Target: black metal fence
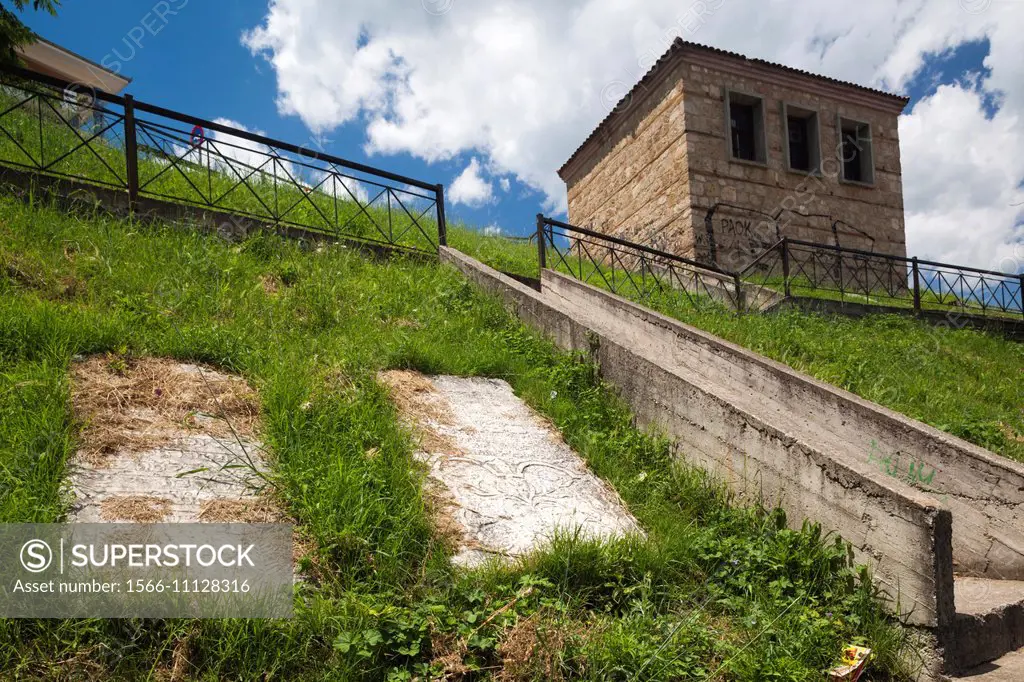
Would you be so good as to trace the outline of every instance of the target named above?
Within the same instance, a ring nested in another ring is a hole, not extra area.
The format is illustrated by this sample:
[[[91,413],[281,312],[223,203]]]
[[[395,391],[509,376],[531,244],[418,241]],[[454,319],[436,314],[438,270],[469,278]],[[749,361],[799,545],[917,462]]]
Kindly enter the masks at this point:
[[[536,231],[540,269],[548,268],[566,273],[586,283],[593,283],[614,293],[643,300],[666,293],[676,294],[695,305],[714,300],[736,309],[742,308],[742,287],[738,276],[713,266],[706,266],[694,260],[538,215]]]
[[[144,197],[247,217],[274,226],[291,226],[331,236],[416,251],[431,252],[447,242],[443,187],[350,161],[320,151],[314,142],[307,146],[294,145],[219,122],[211,121],[136,100],[131,95],[115,96],[19,69],[0,72],[0,165],[125,191],[133,208]]]
[[[539,215],[536,229],[540,269],[551,268],[632,299],[647,300],[658,294],[672,292],[693,304],[714,300],[738,311],[762,311],[790,298],[828,299],[905,309],[909,312],[944,311],[983,316],[1024,317],[1024,274],[1010,274],[782,237],[737,270],[726,269]]]
[[[952,311],[963,314],[1010,316],[1024,316],[1024,274],[1012,274],[815,243],[787,238],[783,238],[739,274],[747,286],[768,287],[779,291],[786,297],[813,297],[915,310]]]

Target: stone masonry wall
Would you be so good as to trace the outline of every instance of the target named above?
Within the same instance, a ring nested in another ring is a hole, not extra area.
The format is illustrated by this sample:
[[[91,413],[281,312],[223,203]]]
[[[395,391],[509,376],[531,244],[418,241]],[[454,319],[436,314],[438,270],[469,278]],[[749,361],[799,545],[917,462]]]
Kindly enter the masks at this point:
[[[689,213],[690,194],[686,166],[687,162],[684,138],[682,67],[681,61],[658,86],[636,92],[628,104],[622,108],[623,116],[610,136],[591,143],[592,149],[575,161],[568,189],[569,217],[572,224],[623,237],[628,240],[655,247],[678,246],[678,239],[674,235],[691,224]]]
[[[683,86],[689,183],[691,189],[693,227],[698,231],[698,247],[704,245],[706,211],[720,201],[778,217],[779,236],[833,244],[832,220],[844,221],[838,226],[840,244],[850,247],[903,256],[906,255],[898,125],[898,106],[883,99],[881,105],[871,106],[870,95],[839,97],[832,86],[823,87],[813,79],[773,74],[769,66],[750,65],[746,61],[702,52],[687,53]],[[729,129],[725,113],[726,90],[763,97],[767,164],[730,159],[726,137]],[[752,256],[743,246],[748,231],[763,223],[761,232],[772,232],[768,235],[753,235],[754,250],[759,252],[765,241],[775,241],[774,230],[763,230],[771,220],[754,212],[724,207],[717,210],[713,222],[720,265],[741,268]],[[822,157],[821,174],[788,170],[782,103],[817,112]],[[874,183],[870,188],[841,181],[841,137],[838,129],[838,115],[871,124]],[[815,217],[803,217],[801,214],[819,214]]]
[[[740,208],[718,207],[712,220],[719,266],[737,270],[781,236],[834,244],[833,221],[839,219],[838,240],[844,246],[903,256],[906,252],[898,130],[899,100],[705,50],[686,50],[669,56],[655,84],[640,84],[618,114],[561,171],[568,186],[569,222],[689,257],[710,257],[705,219],[709,208],[716,204],[734,204]],[[763,164],[731,160],[728,152],[725,97],[728,90],[763,97],[767,161]],[[785,154],[782,103],[817,112],[823,172],[814,175],[790,171]],[[867,187],[840,181],[838,115],[871,124],[875,184]]]

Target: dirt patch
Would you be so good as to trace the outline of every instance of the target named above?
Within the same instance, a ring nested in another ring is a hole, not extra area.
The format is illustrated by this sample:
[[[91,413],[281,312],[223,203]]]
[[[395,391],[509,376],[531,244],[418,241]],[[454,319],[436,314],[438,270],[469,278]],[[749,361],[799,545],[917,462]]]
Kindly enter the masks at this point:
[[[1002,422],[999,427],[1008,440],[1019,443],[1024,443],[1024,434],[1019,433],[1012,427]]]
[[[453,635],[436,633],[432,635],[431,644],[433,655],[432,666],[441,669],[441,680],[461,680],[472,670],[465,664],[464,659],[468,652],[468,647],[464,639]]]
[[[5,278],[20,288],[37,292],[40,297],[52,301],[69,301],[81,295],[85,289],[85,283],[73,274],[67,274],[56,278],[39,262],[12,254],[0,253],[0,278]]]
[[[275,275],[262,275],[259,279],[260,286],[263,292],[268,295],[276,295],[280,291],[281,283]]]
[[[198,521],[210,523],[248,523],[252,524],[275,523],[287,521],[286,517],[276,505],[271,500],[264,498],[252,499],[216,499],[204,501],[201,505]]]
[[[558,681],[564,679],[560,667],[560,656],[565,644],[565,631],[540,614],[535,614],[528,618],[520,620],[506,632],[497,649],[502,659],[502,669],[494,678],[501,682],[515,682],[539,679]]]
[[[0,274],[24,288],[38,290],[48,289],[49,281],[42,267],[38,264],[13,254],[0,252]]]
[[[452,425],[454,421],[450,406],[443,396],[439,394],[430,379],[420,373],[406,370],[391,370],[382,372],[378,376],[382,383],[388,387],[392,398],[402,413],[420,421],[434,421],[443,425]]]
[[[379,373],[378,380],[388,388],[391,398],[410,427],[414,430],[422,450],[431,454],[458,455],[462,453],[453,440],[439,432],[433,425],[451,426],[455,423],[450,404],[436,389],[430,379],[419,373],[406,370],[392,370]]]
[[[171,510],[171,503],[168,499],[149,496],[134,495],[132,496],[114,496],[104,499],[100,506],[100,515],[105,521],[139,523],[159,523],[167,517]]]
[[[259,406],[256,394],[242,379],[225,375],[211,368],[185,364],[166,359],[144,358],[126,358],[109,356],[90,358],[73,366],[73,405],[76,418],[82,425],[79,458],[95,465],[121,450],[140,451],[152,449],[171,442],[190,431],[201,431],[219,438],[252,437],[257,429]]]

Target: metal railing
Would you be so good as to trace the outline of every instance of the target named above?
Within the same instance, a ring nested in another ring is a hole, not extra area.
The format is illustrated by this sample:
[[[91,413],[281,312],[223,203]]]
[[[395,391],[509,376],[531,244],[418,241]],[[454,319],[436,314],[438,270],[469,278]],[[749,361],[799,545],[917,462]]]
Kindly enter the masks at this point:
[[[431,253],[447,242],[443,186],[414,179],[220,123],[135,100],[131,95],[119,96],[84,90],[78,85],[19,69],[0,72],[0,165],[124,191],[133,210],[143,198],[188,205],[244,217],[274,226],[291,226],[329,236]]]
[[[1018,317],[1024,315],[1024,274],[1010,274],[782,237],[736,272],[619,238],[538,215],[536,229],[539,269],[551,268],[626,297],[646,301],[656,294],[673,292],[695,306],[713,300],[740,312],[766,310],[789,298],[817,298],[878,305],[919,313],[923,311],[943,311],[984,316]]]
[[[743,289],[738,275],[694,260],[538,215],[536,229],[539,265],[541,270],[548,268],[566,273],[586,283],[593,283],[614,293],[645,301],[656,294],[675,293],[694,306],[715,300],[735,309],[743,308]]]
[[[799,297],[822,298],[922,311],[949,311],[986,316],[1024,316],[1024,274],[1010,274],[970,267],[783,238],[739,274],[746,284],[780,291],[786,298]]]

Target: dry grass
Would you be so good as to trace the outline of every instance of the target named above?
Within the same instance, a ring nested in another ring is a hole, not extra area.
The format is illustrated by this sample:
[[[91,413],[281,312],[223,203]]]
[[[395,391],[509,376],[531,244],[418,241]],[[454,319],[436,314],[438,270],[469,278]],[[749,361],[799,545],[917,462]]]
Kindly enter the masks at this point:
[[[416,372],[405,370],[390,370],[378,374],[379,381],[388,388],[391,397],[406,423],[414,430],[422,450],[427,453],[446,455],[458,455],[462,452],[453,441],[433,428],[431,424],[452,426],[455,422],[449,402],[436,389],[428,377]]]
[[[424,480],[423,491],[424,501],[433,529],[434,537],[444,546],[452,551],[456,552],[463,547],[471,546],[475,544],[471,539],[466,537],[464,527],[455,519],[454,512],[458,506],[448,489],[441,483],[429,477]]]
[[[420,373],[406,370],[392,370],[383,372],[378,375],[381,382],[388,387],[392,399],[403,414],[419,421],[431,421],[444,425],[454,424],[451,408],[444,397],[440,395],[428,377]]]
[[[276,295],[279,291],[282,285],[278,277],[274,275],[262,275],[259,279],[260,285],[263,292],[268,295]]]
[[[217,437],[233,437],[232,429],[241,437],[253,437],[257,429],[259,406],[256,394],[242,379],[225,375],[210,368],[184,364],[169,359],[104,356],[91,358],[73,365],[73,405],[77,420],[82,424],[79,457],[88,464],[100,465],[106,457],[123,450],[138,452],[172,442],[196,427],[195,414],[204,414],[217,417],[203,425],[203,431]]]
[[[464,639],[455,635],[434,633],[431,639],[431,646],[433,654],[432,666],[441,669],[441,677],[436,679],[448,681],[462,680],[472,670],[465,664],[464,659],[468,652],[468,646]]]
[[[265,498],[253,498],[249,499],[218,499],[205,501],[201,504],[199,518],[200,522],[215,523],[247,523],[251,524],[276,523],[287,521],[287,517],[272,500]]]
[[[191,633],[177,641],[172,652],[172,662],[169,679],[169,682],[182,682],[188,678],[188,672],[191,666],[191,646],[192,640]]]
[[[101,517],[107,521],[121,521],[135,523],[158,523],[164,520],[171,511],[171,502],[167,499],[149,496],[133,495],[131,496],[114,496],[106,498],[101,502],[100,509]]]
[[[502,659],[502,670],[494,677],[501,682],[515,682],[539,679],[557,681],[563,679],[560,666],[560,656],[565,644],[566,635],[563,629],[554,624],[542,613],[536,613],[528,618],[522,619],[506,632],[498,647],[498,652]]]
[[[413,329],[419,329],[423,327],[418,321],[407,318],[390,318],[389,323],[398,328]]]

